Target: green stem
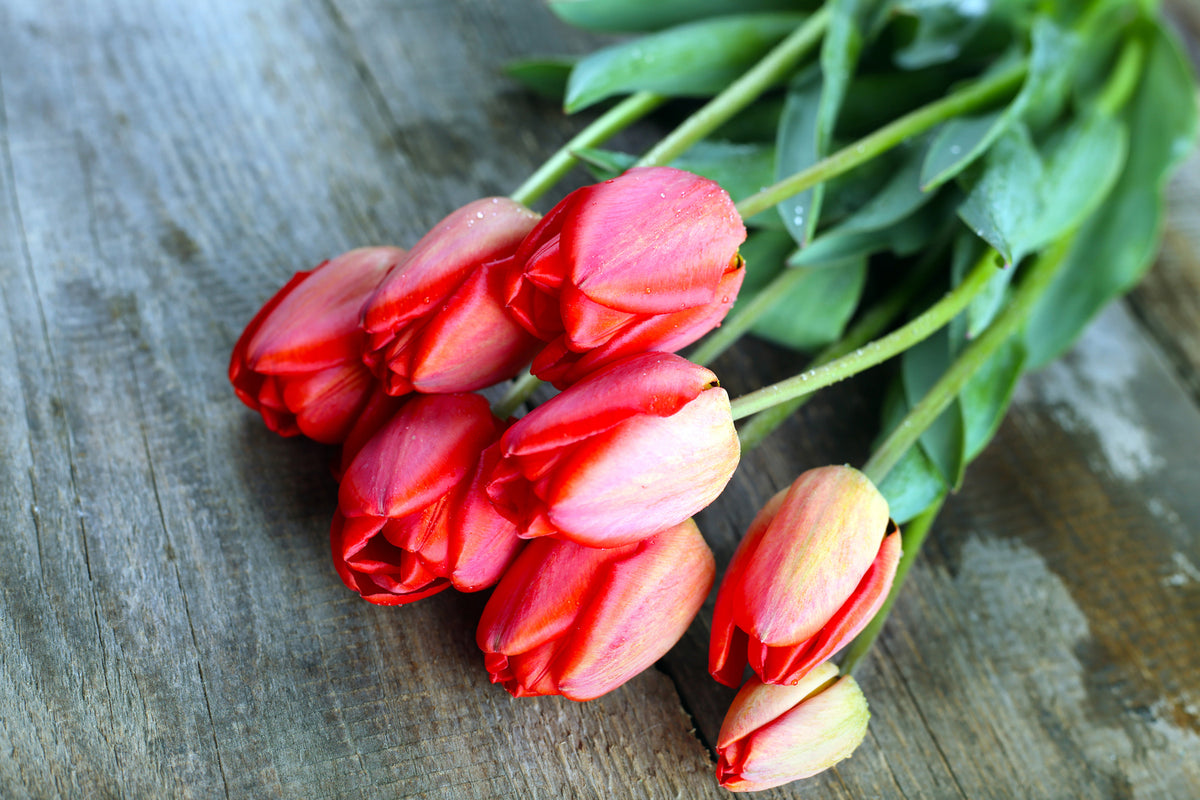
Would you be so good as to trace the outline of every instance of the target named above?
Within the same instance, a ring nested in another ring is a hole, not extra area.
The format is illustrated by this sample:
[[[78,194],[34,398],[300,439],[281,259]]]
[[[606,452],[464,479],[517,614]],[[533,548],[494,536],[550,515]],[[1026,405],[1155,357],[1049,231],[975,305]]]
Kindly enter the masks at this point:
[[[758,319],[807,274],[805,268],[784,268],[773,280],[739,308],[736,313],[729,316],[689,355],[689,360],[706,367],[729,348],[734,345],[739,338],[751,328]]]
[[[735,399],[732,404],[733,419],[737,420],[774,406],[814,392],[878,364],[924,340],[960,313],[983,288],[995,271],[996,252],[989,249],[960,285],[949,292],[919,316],[895,331],[877,340],[857,348],[850,354]]]
[[[1141,38],[1135,38],[1128,41],[1121,51],[1116,64],[1105,87],[1097,101],[1097,107],[1103,113],[1114,115],[1124,106],[1138,85],[1146,52],[1146,44]]]
[[[749,218],[800,192],[839,175],[843,174],[941,122],[988,104],[1006,96],[1019,86],[1028,69],[1027,61],[1023,59],[1008,68],[950,94],[943,98],[913,111],[801,171],[740,201],[736,206],[743,218]]]
[[[514,380],[503,397],[492,405],[492,410],[495,415],[502,420],[507,420],[528,398],[538,387],[542,385],[542,381],[526,371]]]
[[[747,106],[771,86],[786,77],[803,57],[814,48],[821,39],[828,25],[829,12],[826,6],[816,11],[800,26],[753,67],[736,80],[645,154],[638,162],[638,166],[646,166],[667,164]]]
[[[847,355],[881,335],[899,316],[925,284],[938,265],[944,248],[939,245],[930,250],[889,293],[862,314],[840,340],[830,345],[815,356],[809,368],[821,366]],[[737,431],[743,453],[756,446],[805,403],[813,395],[804,395],[771,407],[753,416]]]
[[[878,486],[904,454],[960,392],[973,374],[1019,329],[1050,282],[1067,254],[1073,237],[1067,236],[1057,242],[1035,259],[1028,274],[1021,283],[1009,304],[980,337],[970,344],[951,365],[938,381],[910,411],[867,461],[861,471]]]
[[[593,121],[558,150],[514,192],[510,196],[514,201],[527,205],[533,202],[547,191],[579,162],[573,152],[598,145],[661,105],[667,98],[651,92],[640,92],[630,96]]]
[[[903,552],[893,579],[892,588],[884,602],[872,619],[853,641],[846,651],[840,665],[841,674],[850,674],[858,665],[869,650],[878,636],[895,601],[897,594],[896,589],[902,584],[937,516],[944,500],[944,495],[909,522],[904,530],[902,542]]]

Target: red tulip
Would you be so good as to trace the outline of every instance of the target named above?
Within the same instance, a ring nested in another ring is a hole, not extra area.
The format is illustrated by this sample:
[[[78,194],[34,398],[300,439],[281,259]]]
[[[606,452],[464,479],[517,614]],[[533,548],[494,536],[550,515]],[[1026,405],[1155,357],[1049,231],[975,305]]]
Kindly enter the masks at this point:
[[[510,257],[539,218],[535,213],[508,198],[486,198],[472,202],[449,215],[424,236],[365,303],[361,322],[369,337],[365,360],[392,396],[414,391],[433,393],[469,391],[493,384],[519,373],[537,351],[541,344],[512,319],[504,307],[502,276],[491,262]]]
[[[633,544],[607,549],[590,548],[566,541],[543,539],[530,543],[507,571],[485,607],[476,636],[493,683],[501,683],[514,697],[560,694],[572,700],[589,700],[615,689],[664,655],[682,636],[711,588],[715,570],[714,558],[693,522],[689,520]]]
[[[717,681],[737,687],[747,661],[766,684],[792,684],[843,647],[867,624],[887,596],[902,551],[899,531],[889,519],[887,502],[864,474],[847,466],[830,466],[804,472],[790,487],[773,497],[755,518],[732,559],[716,598],[708,668]]]
[[[358,325],[361,305],[393,266],[404,258],[404,251],[393,247],[373,247],[350,251],[309,271],[298,273],[257,312],[233,348],[228,375],[240,400],[263,416],[268,428],[285,436],[304,435],[327,444],[343,441],[363,409],[378,390],[378,383],[361,362],[365,338]]]
[[[501,513],[516,521],[521,537],[556,536],[594,547],[612,547],[629,543],[682,522],[713,501],[731,478],[739,459],[739,446],[726,393],[718,387],[714,373],[673,354],[646,353],[626,358],[595,372],[517,421],[501,438],[501,457],[486,491]]]
[[[747,232],[728,194],[716,182],[668,167],[636,168],[612,180],[579,189],[560,202],[525,239],[507,272],[507,300],[514,317],[529,331],[550,344],[534,364],[534,374],[563,387],[587,371],[629,354],[649,350],[672,351],[692,342],[721,322],[736,296],[744,273],[737,251]],[[573,362],[586,353],[589,363],[576,369]]]
[[[720,786],[733,791],[759,791],[817,774],[848,757],[864,739],[870,715],[865,697],[852,677],[837,678],[838,668],[825,661],[795,685],[768,685],[751,678],[736,696],[723,722],[716,748],[718,759],[716,774]]]
[[[404,403],[400,411],[363,446],[345,470],[330,536],[335,567],[347,586],[372,603],[390,605],[411,602],[452,586],[466,592],[494,585],[521,545],[512,523],[495,512],[482,490],[482,477],[499,453],[493,445],[504,428],[481,396],[469,394],[415,396]]]

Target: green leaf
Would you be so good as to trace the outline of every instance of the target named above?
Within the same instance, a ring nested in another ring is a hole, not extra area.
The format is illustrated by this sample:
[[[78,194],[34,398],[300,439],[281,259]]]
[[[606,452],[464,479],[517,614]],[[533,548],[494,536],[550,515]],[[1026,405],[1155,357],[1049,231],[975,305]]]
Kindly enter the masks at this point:
[[[919,445],[909,448],[878,486],[889,505],[889,513],[898,524],[904,524],[943,496],[948,488],[939,471]],[[889,384],[884,400],[882,433],[876,443],[876,447],[900,422],[909,410],[900,380],[896,379]]]
[[[1117,183],[1102,206],[1084,223],[1055,278],[1035,307],[1024,332],[1030,368],[1040,367],[1064,351],[1102,307],[1134,286],[1151,263],[1157,248],[1162,216],[1163,188],[1173,167],[1191,150],[1196,134],[1196,88],[1189,68],[1175,41],[1159,27],[1151,40],[1142,78],[1122,116],[1129,127],[1128,157]]]
[[[1025,350],[1023,344],[1017,336],[1007,340],[975,373],[968,381],[959,395],[958,406],[961,412],[965,443],[964,461],[969,463],[980,454],[994,435],[1000,424],[1009,405],[1025,363]]]
[[[816,121],[822,87],[819,72],[810,69],[798,76],[789,88],[777,133],[776,180],[781,180],[814,164],[820,157],[817,138]],[[808,240],[808,219],[816,197],[816,189],[808,189],[780,202],[776,207],[785,227],[799,245],[804,245]]]
[[[1018,123],[1001,136],[989,152],[982,175],[959,209],[959,216],[1004,257],[1005,263],[1010,265],[1019,260],[1021,253],[1013,242],[1035,226],[1040,208],[1037,192],[1043,181],[1043,166],[1025,127]]]
[[[775,146],[762,144],[721,142],[706,140],[696,144],[685,153],[671,162],[672,166],[703,176],[715,181],[725,188],[736,202],[757,192],[773,182],[775,155]],[[778,221],[768,210],[753,218],[769,217],[776,226]]]
[[[901,221],[912,214],[932,198],[935,193],[922,191],[919,180],[924,141],[918,139],[916,143],[907,143],[897,148],[890,166],[890,175],[882,186],[875,187],[872,195],[858,206],[857,210],[820,236],[834,236],[857,232],[880,230]],[[830,204],[835,202],[832,197],[835,186],[830,186]]]
[[[601,182],[618,176],[633,166],[637,161],[637,155],[597,148],[581,148],[572,152],[586,168],[596,182]]]
[[[1003,255],[1007,264],[1018,264],[1025,255],[1047,245],[1075,227],[1101,203],[1114,184],[1124,160],[1126,136],[1123,127],[1113,118],[1092,112],[1051,135],[1044,148],[1047,157],[1044,162],[1023,123],[1017,123],[999,139],[986,156],[984,169],[958,213],[963,220]]]
[[[979,294],[969,303],[967,312],[952,319],[948,326],[953,351],[956,355],[962,344],[986,327],[1002,302],[1013,271],[1002,269],[1003,261],[997,256],[991,256],[998,259],[994,273]],[[970,270],[976,266],[987,251],[982,240],[971,231],[964,230],[955,238],[951,262],[951,279],[954,286],[960,285]]]
[[[918,69],[951,61],[959,56],[965,46],[988,19],[987,9],[957,0],[897,0],[896,11],[900,17],[911,19],[915,30],[914,36],[895,52],[894,58],[897,65],[906,70]]]
[[[889,250],[898,255],[910,255],[931,241],[936,234],[944,228],[947,216],[959,201],[959,196],[953,191],[936,192],[932,199],[904,218],[888,226],[874,230],[840,232],[835,230],[820,236],[790,259],[791,264],[797,266],[815,266]]]
[[[671,162],[671,166],[697,174],[717,182],[727,191],[735,202],[755,193],[773,181],[775,150],[771,145],[703,140]],[[584,163],[597,181],[610,179],[634,166],[638,159],[636,155],[594,148],[575,150],[575,155]],[[781,227],[775,214],[768,210],[746,220],[746,224],[756,227]]]
[[[568,79],[576,60],[572,57],[515,60],[505,65],[504,70],[506,74],[540,96],[560,102],[564,95]]]
[[[1048,16],[1038,16],[1033,27],[1029,70],[1022,87],[1012,102],[1001,110],[978,115],[953,119],[944,125],[932,142],[922,170],[922,184],[927,188],[935,187],[955,177],[986,152],[999,137],[1028,114],[1042,119],[1051,117],[1066,97],[1081,50],[1079,37],[1058,27]],[[992,70],[1006,66],[1002,60]]]
[[[1041,249],[1078,225],[1099,207],[1115,185],[1125,161],[1128,141],[1127,127],[1111,116],[1098,113],[1088,113],[1052,135],[1042,149],[1045,154],[1045,167],[1038,193],[1041,208],[1036,221],[1021,249],[1026,252]]]
[[[1009,115],[1002,109],[952,119],[939,128],[931,143],[922,167],[921,182],[924,188],[933,188],[954,177],[984,152],[1009,124]]]
[[[657,30],[707,17],[742,13],[795,10],[799,4],[794,0],[651,0],[548,0],[549,9],[567,24],[590,30],[608,32],[637,32]]]
[[[919,444],[948,486],[957,487],[961,482],[965,468],[965,434],[962,413],[956,398],[920,436]],[[905,351],[901,359],[901,372],[905,398],[910,407],[915,406],[942,376],[953,361],[948,331],[944,328],[933,335]]]
[[[784,101],[782,96],[774,95],[760,98],[727,122],[722,125],[710,135],[710,139],[743,143],[775,143],[776,134],[783,111]]]
[[[785,293],[756,322],[750,332],[777,344],[799,350],[812,350],[839,339],[845,326],[857,307],[866,278],[866,264],[864,259],[853,259],[821,270],[800,270],[807,273]],[[739,250],[746,262],[746,276],[730,316],[754,298],[784,270],[787,256],[796,246],[786,231],[755,230]]]
[[[829,0],[830,21],[820,52],[821,88],[814,124],[813,149],[817,160],[829,154],[834,130],[848,87],[857,67],[859,56],[866,41],[874,36],[885,19],[891,0]],[[792,219],[803,218],[801,234],[797,241],[801,246],[810,241],[817,228],[825,187],[823,182],[807,193],[808,207],[805,211],[793,208]]]
[[[788,292],[781,295],[771,307],[759,318],[751,329],[754,334],[779,345],[802,351],[811,351],[829,344],[840,338],[849,320],[858,306],[866,280],[867,269],[866,258],[851,258],[841,263],[820,268],[789,267],[807,272]]]
[[[983,332],[1003,307],[1010,293],[1009,289],[1015,269],[1011,267],[1006,268],[1000,263],[983,288],[971,301],[966,312],[966,322],[964,338],[974,338]]]
[[[638,91],[649,91],[669,96],[703,97],[716,94],[753,65],[769,50],[805,20],[805,14],[777,13],[720,17],[682,25],[600,49],[581,59],[570,74],[564,108],[573,113],[610,96]]]
[[[843,103],[838,126],[839,135],[857,139],[917,108],[938,99],[945,94],[947,86],[967,76],[960,64],[954,63],[937,68],[910,72],[889,71],[859,74],[849,88]]]
[[[746,262],[743,283],[733,307],[727,316],[732,316],[757,293],[766,286],[784,269],[787,256],[795,247],[794,242],[786,232],[773,230],[751,231],[746,240],[739,249],[739,253]]]

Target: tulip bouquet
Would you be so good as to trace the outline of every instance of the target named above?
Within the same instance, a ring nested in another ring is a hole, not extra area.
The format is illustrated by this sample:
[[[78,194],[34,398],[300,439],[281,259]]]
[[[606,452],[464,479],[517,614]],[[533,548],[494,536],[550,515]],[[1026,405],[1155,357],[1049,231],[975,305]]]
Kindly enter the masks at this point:
[[[1156,250],[1164,179],[1190,145],[1196,125],[1193,78],[1151,4],[1110,0],[1081,4],[834,0],[813,8],[794,1],[550,0],[567,23],[626,36],[586,57],[522,62],[511,70],[532,87],[563,94],[567,111],[611,104],[508,197],[483,198],[452,212],[407,251],[387,245],[354,250],[293,277],[250,322],[234,349],[228,375],[239,397],[275,431],[340,446],[338,502],[330,528],[332,563],[345,585],[373,604],[402,605],[446,589],[491,592],[476,635],[490,679],[514,694],[590,699],[612,690],[665,654],[690,624],[715,582],[716,563],[692,517],[722,494],[741,457],[818,389],[894,357],[898,363],[882,404],[877,447],[862,468],[817,465],[769,501],[751,524],[717,591],[708,668],[717,682],[740,688],[716,742],[717,779],[733,791],[767,788],[821,771],[849,755],[866,735],[867,701],[849,673],[867,651],[943,500],[997,429],[1021,373],[1060,354],[1102,306],[1133,286]],[[811,357],[794,377],[731,400],[708,364],[747,331]],[[652,112],[679,124],[643,156],[599,148],[610,136]],[[567,194],[542,217],[529,208],[581,162],[599,181]],[[522,414],[543,381],[559,392]]]

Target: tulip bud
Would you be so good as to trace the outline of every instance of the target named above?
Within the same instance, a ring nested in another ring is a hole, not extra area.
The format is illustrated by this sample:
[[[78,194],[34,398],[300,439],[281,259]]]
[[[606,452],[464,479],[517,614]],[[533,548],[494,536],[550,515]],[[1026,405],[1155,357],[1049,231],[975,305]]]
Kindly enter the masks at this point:
[[[542,345],[513,320],[504,307],[502,276],[493,262],[510,258],[539,218],[535,213],[507,198],[483,198],[454,211],[424,236],[372,295],[363,307],[362,324],[369,338],[364,360],[381,381],[389,395],[399,395],[412,391],[445,393],[477,390],[513,376],[523,368]]]
[[[507,277],[508,309],[526,329],[549,344],[534,362],[533,374],[562,388],[588,372],[634,352],[673,351],[691,343],[720,323],[736,297],[744,272],[737,251],[747,232],[728,194],[715,182],[671,167],[636,168],[614,179],[577,190],[566,197],[534,229],[518,249]]]
[[[325,443],[341,443],[378,388],[377,382],[361,362],[365,338],[359,326],[359,313],[363,303],[393,266],[404,258],[404,251],[391,246],[356,249],[291,278],[256,314],[237,341],[230,362],[229,377],[240,400],[263,416],[268,428],[284,436],[304,435]]]
[[[739,685],[747,660],[765,684],[793,683],[843,647],[865,626],[886,598],[902,551],[899,531],[889,519],[887,502],[866,476],[848,466],[831,466],[806,471],[789,488],[776,495],[757,515],[732,559],[716,599],[708,669],[717,680],[729,686]]]
[[[659,659],[681,638],[711,588],[715,571],[714,558],[691,519],[633,544],[607,549],[590,548],[567,541],[541,539],[529,544],[504,575],[484,609],[476,636],[493,683],[501,683],[514,697],[560,694],[572,700],[589,700],[613,690]]]
[[[421,395],[408,400],[394,417],[363,445],[345,470],[331,532],[331,546],[335,567],[347,586],[375,604],[391,605],[411,602],[452,586],[471,592],[494,584],[521,546],[513,524],[495,512],[482,490],[482,478],[499,454],[494,445],[504,425],[492,414],[485,399],[475,394]]]
[[[517,421],[501,438],[501,457],[486,490],[500,512],[517,523],[521,537],[556,536],[593,547],[612,547],[630,543],[682,522],[716,499],[731,477],[739,460],[739,446],[727,396],[712,372],[673,354],[646,353],[625,358],[592,374]]]
[[[716,749],[718,760],[716,775],[721,786],[732,791],[759,791],[817,774],[851,755],[864,738],[870,715],[865,697],[852,677],[837,678],[838,668],[826,661],[794,685],[769,685],[751,678],[736,696],[723,722]]]

